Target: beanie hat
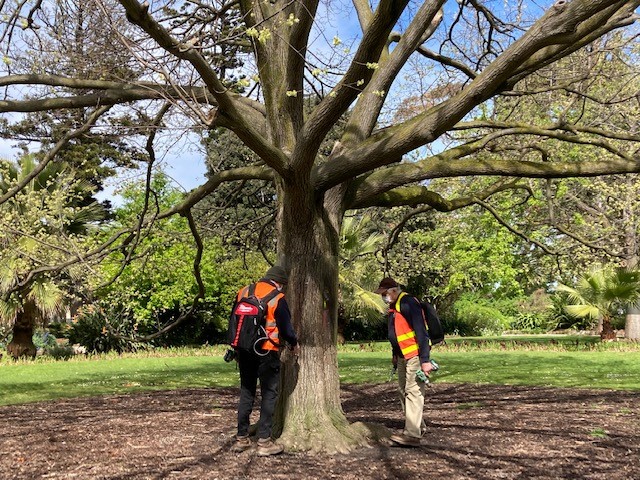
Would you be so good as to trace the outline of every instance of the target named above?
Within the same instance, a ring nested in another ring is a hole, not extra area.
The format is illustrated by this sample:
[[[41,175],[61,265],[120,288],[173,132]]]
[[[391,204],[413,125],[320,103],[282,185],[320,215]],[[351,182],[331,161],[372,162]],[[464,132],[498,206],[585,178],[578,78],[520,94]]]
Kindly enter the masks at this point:
[[[266,279],[275,281],[281,284],[288,284],[288,276],[284,268],[278,265],[275,265],[268,269],[264,277]]]

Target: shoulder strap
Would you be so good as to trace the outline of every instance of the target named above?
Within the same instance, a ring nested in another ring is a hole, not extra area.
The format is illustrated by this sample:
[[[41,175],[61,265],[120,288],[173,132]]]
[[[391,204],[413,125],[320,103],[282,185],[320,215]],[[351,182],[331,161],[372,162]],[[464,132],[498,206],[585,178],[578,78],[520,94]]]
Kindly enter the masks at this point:
[[[395,307],[395,311],[400,312],[400,302],[403,297],[407,295],[409,295],[405,292],[401,292],[397,300],[396,301]],[[422,302],[420,302],[420,300],[416,298],[416,300],[420,306],[421,307],[422,315],[425,326],[428,332],[428,326],[426,318],[426,313],[422,307]]]
[[[274,298],[281,292],[278,289],[274,287],[274,289],[262,298],[261,301],[265,306]]]
[[[263,309],[267,306],[270,301],[277,296],[280,292],[277,287],[274,286],[272,290],[268,293],[262,297],[258,297],[255,292],[256,291],[257,283],[267,283],[271,285],[270,281],[268,282],[261,281],[251,284],[247,293],[247,297],[252,297],[252,296],[256,297]]]
[[[400,302],[403,297],[408,294],[405,292],[401,292],[398,297],[396,301],[395,308],[396,311],[400,312]]]

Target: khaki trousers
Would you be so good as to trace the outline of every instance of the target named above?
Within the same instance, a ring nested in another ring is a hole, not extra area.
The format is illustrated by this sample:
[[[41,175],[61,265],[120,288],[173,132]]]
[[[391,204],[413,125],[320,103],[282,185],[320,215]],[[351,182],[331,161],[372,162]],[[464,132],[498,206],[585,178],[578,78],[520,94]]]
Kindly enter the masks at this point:
[[[425,399],[425,383],[416,380],[415,375],[421,367],[419,357],[416,356],[408,360],[401,358],[398,359],[398,380],[400,397],[403,411],[405,415],[405,425],[403,433],[408,436],[420,438],[426,429],[426,425],[423,418],[423,411]]]

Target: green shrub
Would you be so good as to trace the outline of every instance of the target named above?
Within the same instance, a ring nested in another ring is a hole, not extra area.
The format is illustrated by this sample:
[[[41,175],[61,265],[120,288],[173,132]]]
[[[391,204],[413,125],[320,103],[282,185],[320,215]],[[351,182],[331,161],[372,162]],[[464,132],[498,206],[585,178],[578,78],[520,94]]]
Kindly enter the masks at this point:
[[[550,297],[550,303],[551,303],[548,315],[551,321],[555,323],[557,329],[567,330],[571,329],[576,330],[587,330],[595,327],[596,322],[588,317],[578,318],[568,313],[565,308],[569,304],[565,295],[554,295]]]
[[[47,348],[51,348],[57,345],[55,336],[51,334],[45,330],[37,330],[33,335],[32,339],[36,349],[43,351],[47,349]]]
[[[11,331],[8,325],[7,325],[0,323],[0,349],[4,350],[5,349],[8,342],[10,341],[10,337]]]
[[[68,345],[56,345],[45,350],[45,354],[52,357],[57,360],[67,360],[71,358],[75,355],[74,351],[72,347]]]
[[[48,324],[47,328],[50,334],[51,334],[57,338],[61,339],[62,338],[68,338],[71,328],[71,324],[63,321],[61,322],[53,322]]]
[[[511,321],[510,329],[518,332],[535,333],[543,333],[551,331],[555,329],[557,325],[556,321],[548,313],[542,312],[523,312],[517,314],[515,318]]]
[[[120,316],[117,323],[108,321],[109,314],[99,307],[88,306],[80,309],[72,325],[69,335],[69,344],[79,344],[85,347],[88,353],[105,353],[113,350],[119,353],[135,351],[145,347],[142,343],[132,340],[137,331],[137,325],[126,318]]]
[[[187,318],[173,329],[153,341],[154,346],[167,347],[178,346],[176,347],[223,343],[226,343],[226,334],[228,323],[227,317],[228,313],[224,311],[224,316],[213,312],[220,309],[216,309],[214,305],[206,304],[202,304],[191,317]],[[157,328],[171,323],[179,316],[180,312],[176,310],[165,312],[161,317],[161,325],[151,325],[147,324],[145,327],[150,333],[159,329]]]
[[[356,341],[360,342],[365,341],[379,341],[386,340],[388,336],[388,327],[386,321],[371,322],[365,319],[360,321],[348,321],[344,328],[343,334],[345,341]]]
[[[490,304],[488,300],[473,294],[465,294],[454,305],[455,318],[447,321],[445,327],[450,332],[463,336],[499,335],[507,328],[510,323],[510,318],[506,316],[498,309],[494,306]]]

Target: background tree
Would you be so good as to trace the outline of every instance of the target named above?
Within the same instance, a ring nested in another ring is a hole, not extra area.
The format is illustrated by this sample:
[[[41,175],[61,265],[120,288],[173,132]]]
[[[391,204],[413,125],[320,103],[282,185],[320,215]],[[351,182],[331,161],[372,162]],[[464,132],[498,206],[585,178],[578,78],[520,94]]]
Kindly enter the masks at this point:
[[[103,28],[103,17],[95,1],[69,1],[47,3],[47,15],[40,18],[43,23],[34,35],[21,35],[21,29],[5,32],[5,37],[20,37],[20,49],[12,49],[9,41],[5,43],[5,69],[27,73],[19,77],[21,82],[28,83],[28,75],[48,75],[55,73],[70,77],[78,75],[87,80],[134,81],[143,71],[124,44],[122,34],[131,28],[124,18],[107,29]],[[117,168],[132,167],[144,159],[138,146],[128,139],[138,133],[138,127],[151,122],[142,110],[119,111],[104,109],[99,120],[99,132],[85,130],[71,139],[65,137],[69,131],[80,128],[89,118],[89,111],[74,109],[57,109],[46,111],[29,111],[11,120],[0,118],[0,136],[8,140],[25,152],[33,153],[40,159],[58,143],[62,143],[56,150],[55,161],[63,162],[76,169],[77,175],[93,184],[101,192],[105,180],[115,174]],[[47,90],[32,87],[26,93],[26,97],[37,99]],[[62,91],[73,92],[78,90],[62,86]],[[33,21],[32,15],[25,22]]]
[[[205,236],[215,236],[221,239],[225,248],[225,254],[230,257],[241,255],[248,251],[259,251],[273,263],[276,249],[275,234],[275,218],[274,211],[276,199],[276,193],[271,181],[265,180],[249,180],[237,183],[223,184],[203,200],[194,211]],[[259,162],[259,158],[230,132],[223,129],[216,129],[208,132],[204,140],[207,154],[206,161],[209,178],[214,178],[226,170],[249,166]]]
[[[378,295],[374,293],[380,279],[380,268],[374,256],[381,244],[384,237],[381,233],[375,231],[370,217],[365,214],[345,217],[342,227],[340,239],[339,283],[338,332],[338,338],[341,343],[348,339],[345,335],[345,330],[348,324],[358,323],[365,329],[380,331],[380,324],[384,323],[387,307]]]
[[[190,317],[168,335],[155,336],[189,310],[199,289],[192,270],[197,252],[192,244],[187,220],[177,216],[155,222],[146,229],[140,237],[136,256],[122,268],[122,252],[114,252],[102,262],[94,284],[106,284],[96,291],[95,301],[108,315],[104,323],[120,335],[142,338],[152,336],[154,344],[167,345],[197,344],[223,342],[230,308],[239,289],[253,279],[259,278],[268,267],[256,252],[245,254],[251,268],[244,268],[240,258],[229,259],[225,257],[219,237],[211,236],[203,241],[200,275],[205,289],[204,294],[196,309],[189,313]],[[138,181],[127,185],[122,192],[123,204],[114,211],[114,222],[102,231],[102,235],[109,236],[132,221],[143,208],[146,189],[145,182]],[[168,209],[183,199],[183,193],[171,184],[169,178],[161,172],[153,176],[150,188],[154,195],[155,209]],[[89,320],[93,321],[93,312],[89,312]]]
[[[558,277],[568,282],[590,267],[594,262],[620,262],[633,267],[637,257],[637,197],[635,187],[637,180],[635,176],[611,176],[602,178],[552,179],[529,181],[529,190],[514,191],[510,201],[503,194],[478,205],[490,211],[500,223],[522,238],[523,246],[519,253],[523,264],[547,284],[550,278]],[[623,137],[611,136],[607,138],[606,148],[614,150],[624,145],[625,132],[638,132],[638,103],[631,101],[638,89],[637,45],[618,33],[602,38],[589,47],[541,69],[526,80],[529,87],[538,91],[537,95],[497,97],[490,107],[479,110],[476,125],[482,126],[486,120],[507,122],[514,117],[534,123],[550,116],[571,124],[577,123],[596,132],[604,125],[616,125]],[[530,137],[498,139],[491,148],[477,157],[484,158],[498,155],[504,158],[539,154],[543,159],[562,158],[568,161],[580,161],[588,157],[598,158],[596,150],[562,142],[532,142]],[[483,129],[464,128],[453,133],[452,140],[478,138],[488,132]],[[632,334],[640,329],[631,325],[640,316],[629,314],[625,331]],[[415,98],[409,105],[415,108]],[[526,248],[537,243],[538,248]],[[522,283],[527,277],[520,277]]]
[[[331,10],[321,10],[319,1],[307,0],[298,3],[246,1],[235,3],[184,2],[184,10],[154,9],[135,0],[119,0],[122,10],[100,5],[107,28],[125,17],[138,28],[126,33],[126,44],[146,70],[145,81],[84,80],[82,75],[49,74],[21,76],[16,70],[0,77],[0,84],[9,87],[0,105],[0,112],[47,111],[62,108],[83,108],[118,104],[159,113],[167,99],[199,129],[227,128],[261,159],[258,164],[222,170],[189,194],[182,204],[158,215],[158,219],[179,213],[191,218],[191,208],[226,181],[267,180],[275,184],[277,248],[279,260],[290,269],[288,296],[303,350],[297,362],[285,357],[280,412],[281,441],[290,448],[343,451],[366,442],[367,430],[347,423],[340,405],[336,355],[339,241],[342,219],[349,209],[425,204],[441,211],[451,211],[487,198],[505,188],[506,182],[484,187],[461,198],[447,198],[420,182],[435,178],[469,176],[556,178],[639,172],[640,165],[635,156],[637,136],[605,122],[597,129],[582,125],[580,116],[561,121],[553,115],[522,123],[517,118],[476,121],[477,113],[490,108],[500,96],[526,97],[541,94],[526,83],[534,72],[593,43],[596,39],[633,23],[640,0],[582,0],[491,5],[472,1],[427,0],[419,5],[383,0],[373,5],[355,0],[352,7],[360,29],[347,49],[338,37],[323,36]],[[491,148],[499,138],[514,138],[531,143],[570,143],[591,152],[580,159],[540,156],[532,147],[530,155],[495,155]],[[432,70],[428,83],[419,84],[433,92],[421,109],[394,123],[395,112],[402,104],[396,88],[413,66]],[[211,61],[222,45],[234,45],[240,39],[251,42],[252,52],[232,51],[248,73],[247,96],[229,88],[230,71]],[[35,35],[49,13],[40,2],[1,5],[8,20],[4,36],[8,40],[22,17],[28,19],[24,35]],[[343,133],[327,156],[321,149],[322,142],[345,112],[351,112]],[[30,90],[46,85],[41,98],[26,98],[19,85],[27,83]],[[472,131],[470,137],[443,142],[445,132]],[[214,29],[230,16],[241,19],[236,29]],[[403,162],[403,157],[418,148],[423,152],[417,161]],[[308,94],[312,95],[313,112],[304,115]],[[10,54],[20,49],[20,42],[11,42]],[[612,137],[622,143],[614,148],[607,142]],[[73,85],[76,95],[60,90]]]
[[[586,317],[601,323],[601,339],[606,340],[615,339],[615,333],[612,326],[612,319],[616,314],[618,310],[623,308],[627,305],[637,305],[640,298],[640,272],[622,268],[599,268],[593,269],[580,278],[575,288],[564,285],[558,285],[558,291],[567,295],[570,304],[565,307],[568,313],[580,318]]]
[[[95,202],[86,204],[93,187],[88,182],[76,180],[73,170],[56,163],[44,169],[28,182],[25,187],[0,206],[0,319],[12,324],[12,339],[6,349],[15,359],[22,356],[35,357],[36,349],[32,339],[34,328],[40,321],[49,319],[84,288],[89,264],[80,265],[68,260],[75,258],[78,251],[85,251],[93,242],[88,234],[92,223],[104,218],[104,209]],[[5,194],[34,172],[38,164],[32,156],[24,156],[17,165],[5,160],[0,166],[0,194]]]

